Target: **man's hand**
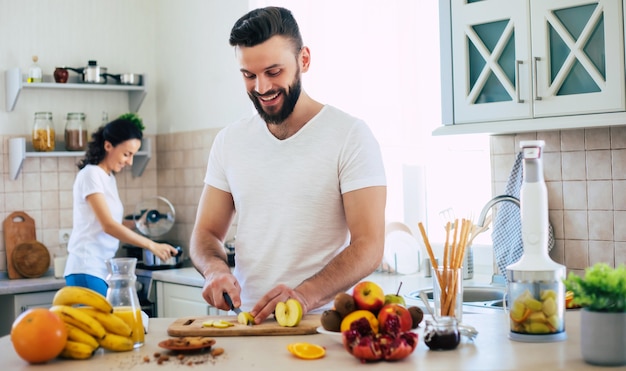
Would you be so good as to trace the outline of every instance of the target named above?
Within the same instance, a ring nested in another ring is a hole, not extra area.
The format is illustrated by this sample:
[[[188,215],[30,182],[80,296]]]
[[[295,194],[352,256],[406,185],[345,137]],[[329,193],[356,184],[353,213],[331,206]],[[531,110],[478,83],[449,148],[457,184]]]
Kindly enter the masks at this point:
[[[262,297],[252,309],[250,313],[254,316],[256,324],[259,324],[265,320],[269,315],[273,313],[278,302],[285,302],[288,298],[293,298],[299,301],[303,309],[303,314],[308,313],[308,306],[305,298],[297,291],[281,284],[272,289]]]
[[[226,302],[223,296],[223,292],[227,292],[231,298],[234,307],[238,308],[241,304],[240,294],[241,292],[241,287],[235,277],[229,272],[216,272],[210,274],[205,277],[205,281],[202,292],[202,295],[205,301],[212,306],[222,310],[230,310],[231,308]]]

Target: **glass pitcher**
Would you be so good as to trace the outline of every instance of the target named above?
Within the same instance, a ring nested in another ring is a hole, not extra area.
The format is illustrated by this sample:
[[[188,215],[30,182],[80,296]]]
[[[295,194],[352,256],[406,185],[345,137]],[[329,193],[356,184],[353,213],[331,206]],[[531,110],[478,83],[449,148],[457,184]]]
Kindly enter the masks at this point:
[[[135,348],[141,347],[144,343],[144,331],[141,313],[141,307],[136,288],[136,276],[135,271],[137,260],[136,258],[114,258],[106,261],[107,266],[109,273],[106,280],[109,286],[107,291],[106,298],[112,305],[114,309],[114,314],[123,319],[132,329],[132,338]]]

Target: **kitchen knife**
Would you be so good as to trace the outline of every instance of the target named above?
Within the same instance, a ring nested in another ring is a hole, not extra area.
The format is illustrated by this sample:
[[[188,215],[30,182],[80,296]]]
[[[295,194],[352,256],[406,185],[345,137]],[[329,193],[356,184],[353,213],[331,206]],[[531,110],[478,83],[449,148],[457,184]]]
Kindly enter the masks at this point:
[[[233,304],[232,300],[227,292],[223,292],[223,296],[225,300],[229,306],[232,311],[233,311],[238,315],[242,312],[240,308],[235,308]]]

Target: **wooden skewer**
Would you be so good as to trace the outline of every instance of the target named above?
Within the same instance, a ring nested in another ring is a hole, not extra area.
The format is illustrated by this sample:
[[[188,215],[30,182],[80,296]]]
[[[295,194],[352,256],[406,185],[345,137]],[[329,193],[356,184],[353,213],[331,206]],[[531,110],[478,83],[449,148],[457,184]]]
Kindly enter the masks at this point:
[[[431,261],[431,264],[433,268],[433,269],[441,288],[442,281],[441,276],[438,272],[435,257],[433,253],[432,248],[430,244],[423,225],[420,221],[418,225],[421,234],[428,254]]]

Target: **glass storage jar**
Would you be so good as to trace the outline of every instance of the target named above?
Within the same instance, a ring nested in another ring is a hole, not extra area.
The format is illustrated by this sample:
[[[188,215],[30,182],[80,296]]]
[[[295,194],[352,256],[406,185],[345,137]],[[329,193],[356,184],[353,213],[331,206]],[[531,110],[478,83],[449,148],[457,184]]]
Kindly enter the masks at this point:
[[[55,133],[52,115],[52,112],[36,112],[35,115],[32,133],[32,138],[33,150],[42,152],[54,151],[55,147]]]
[[[86,126],[84,113],[68,113],[67,115],[65,129],[65,148],[69,151],[83,151],[87,149],[88,135],[87,126]]]

